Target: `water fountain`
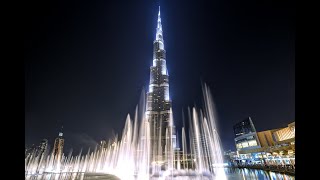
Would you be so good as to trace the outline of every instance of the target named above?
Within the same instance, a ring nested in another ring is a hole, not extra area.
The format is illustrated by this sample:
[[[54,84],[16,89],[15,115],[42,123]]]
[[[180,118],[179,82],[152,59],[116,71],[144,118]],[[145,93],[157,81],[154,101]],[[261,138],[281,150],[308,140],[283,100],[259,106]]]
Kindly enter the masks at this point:
[[[133,120],[128,114],[122,134],[121,139],[116,138],[109,140],[107,148],[97,148],[92,151],[89,150],[84,156],[81,152],[73,157],[71,151],[68,156],[56,157],[50,154],[45,157],[38,157],[33,154],[25,158],[25,171],[27,179],[31,178],[35,175],[53,173],[102,173],[114,175],[122,179],[164,179],[170,177],[173,179],[179,179],[197,176],[201,178],[207,177],[211,179],[213,178],[221,180],[226,179],[223,168],[221,168],[223,161],[220,138],[217,129],[213,103],[211,95],[208,87],[204,84],[203,91],[205,105],[203,110],[198,110],[194,107],[188,110],[188,118],[190,126],[189,130],[189,134],[186,134],[184,126],[181,131],[182,137],[182,157],[180,160],[180,153],[175,154],[172,144],[172,128],[166,128],[167,140],[166,151],[164,159],[167,166],[164,171],[161,167],[152,166],[150,162],[150,140],[149,142],[150,133],[149,124],[144,114],[139,115],[139,106],[136,107],[135,115]],[[187,162],[187,145],[189,144],[191,152],[195,154],[192,165],[190,167]],[[172,113],[169,121],[173,121]],[[144,108],[145,104],[140,105]],[[189,143],[186,142],[189,137]]]

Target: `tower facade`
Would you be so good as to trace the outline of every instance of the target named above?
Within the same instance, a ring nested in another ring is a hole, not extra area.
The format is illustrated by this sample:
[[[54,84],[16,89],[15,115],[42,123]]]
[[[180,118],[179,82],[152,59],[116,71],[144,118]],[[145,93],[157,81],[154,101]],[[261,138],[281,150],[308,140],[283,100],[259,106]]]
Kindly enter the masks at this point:
[[[53,152],[52,152],[55,158],[56,162],[56,163],[60,164],[61,158],[63,153],[64,141],[62,129],[61,130],[59,133],[59,135],[55,140],[54,145]]]
[[[40,144],[39,147],[41,155],[42,154],[43,154],[47,151],[48,147],[48,140],[47,139],[43,139]]]
[[[160,13],[160,6],[159,9],[158,18],[157,22],[156,35],[155,39],[153,43],[153,64],[150,68],[150,76],[149,89],[147,95],[146,112],[150,127],[151,149],[151,162],[160,161],[164,161],[165,156],[168,149],[175,147],[175,131],[174,124],[172,118],[172,113],[171,109],[172,105],[171,100],[169,94],[169,76],[168,71],[166,65],[166,53],[164,44],[162,27]],[[169,144],[166,142],[171,142],[173,143]],[[172,140],[168,140],[169,137]]]

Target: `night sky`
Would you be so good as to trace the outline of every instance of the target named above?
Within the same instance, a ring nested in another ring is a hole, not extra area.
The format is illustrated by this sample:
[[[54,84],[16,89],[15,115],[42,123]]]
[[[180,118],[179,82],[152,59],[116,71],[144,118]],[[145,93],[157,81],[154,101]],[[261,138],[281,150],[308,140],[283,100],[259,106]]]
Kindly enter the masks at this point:
[[[134,110],[139,101],[143,86],[148,88],[149,76],[149,68],[152,64],[153,41],[155,37],[158,8],[159,2],[150,0],[128,1],[79,1],[30,1],[24,16],[24,29],[25,97],[25,146],[37,144],[44,138],[48,139],[51,148],[62,124],[64,128],[65,144],[65,153],[72,147],[76,152],[83,148],[94,147],[100,140],[110,138],[116,133],[121,133],[127,113],[133,114]],[[195,104],[201,106],[202,96],[201,81],[206,82],[211,89],[218,114],[219,131],[225,150],[235,149],[232,125],[250,116],[258,131],[282,127],[295,120],[295,6],[292,1],[217,0],[205,1],[166,1],[162,0],[160,4],[165,46],[167,54],[167,65],[170,77],[170,94],[173,104],[174,121],[177,127],[181,128],[181,110]]]

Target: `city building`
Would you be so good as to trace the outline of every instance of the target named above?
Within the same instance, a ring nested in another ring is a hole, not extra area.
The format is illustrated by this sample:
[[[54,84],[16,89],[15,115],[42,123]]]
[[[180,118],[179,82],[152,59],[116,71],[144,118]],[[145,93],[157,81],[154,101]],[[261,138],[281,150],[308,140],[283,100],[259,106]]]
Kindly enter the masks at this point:
[[[227,165],[232,165],[232,162],[237,159],[238,155],[236,151],[227,150],[229,151],[225,151],[224,154],[224,162],[227,163],[229,164]]]
[[[47,139],[43,139],[38,146],[37,146],[33,144],[30,148],[26,148],[25,151],[25,163],[27,164],[31,161],[29,160],[33,160],[33,162],[36,162],[40,165],[42,161],[43,162],[45,157],[46,157],[48,150],[48,141]]]
[[[239,131],[235,131],[235,142],[238,154],[238,159],[242,162],[249,163],[280,164],[278,163],[290,164],[294,164],[295,160],[295,122],[288,124],[288,127],[274,129],[257,132],[255,132],[255,137],[257,142],[257,146],[250,146],[250,143],[243,146],[242,142],[246,142],[241,140],[241,146],[239,143],[239,138],[246,137],[246,133],[248,134],[252,134],[252,131],[244,130],[248,132],[239,135]],[[251,126],[251,130],[255,129],[251,119],[250,118],[250,123],[244,123],[247,128]],[[241,130],[239,123],[234,126]]]
[[[267,158],[268,161],[274,161],[274,159],[277,159],[278,162],[285,161],[286,163],[291,162],[295,160],[295,122],[291,122],[293,123],[288,124],[288,127],[282,128],[274,131],[272,134],[274,138],[274,145],[267,146],[265,147],[265,151],[271,156],[276,158]]]
[[[37,148],[34,144],[30,147],[26,147],[25,152],[25,157],[29,156],[33,154],[35,154],[35,153],[37,149]]]
[[[237,157],[237,153],[238,152],[229,150],[224,152],[224,156],[227,156],[231,159],[235,159]]]
[[[238,151],[243,150],[253,149],[260,148],[260,143],[257,135],[256,130],[252,121],[251,117],[249,117],[244,120],[234,125],[233,129],[234,129],[236,147]]]
[[[59,133],[58,137],[55,139],[54,146],[52,154],[54,155],[56,162],[60,162],[62,154],[63,154],[64,141],[62,129],[61,127],[61,131]]]
[[[158,20],[157,22],[156,35],[155,39],[153,43],[153,64],[150,68],[150,76],[149,89],[147,93],[147,98],[146,109],[147,119],[149,123],[150,127],[151,151],[151,162],[163,162],[166,154],[166,149],[170,150],[175,148],[176,138],[175,132],[175,128],[172,117],[172,113],[171,109],[172,105],[171,100],[169,94],[169,76],[168,71],[166,65],[166,53],[164,44],[162,27],[160,13],[160,8],[159,6]],[[173,143],[166,143],[171,142]]]
[[[103,140],[102,140],[99,145],[100,150],[101,149],[108,148],[108,144],[107,141]]]
[[[34,144],[30,147],[25,149],[25,156],[30,155],[34,156],[32,157],[37,157],[42,155],[47,151],[48,145],[48,141],[47,139],[43,139],[38,146],[34,145]]]
[[[47,139],[43,139],[40,144],[39,146],[40,152],[44,153],[47,149],[48,147],[48,140]]]
[[[48,140],[47,139],[43,139],[40,143],[40,144],[37,149],[38,149],[37,154],[38,155],[42,157],[45,155],[46,155],[46,154],[48,150]]]
[[[277,141],[281,142],[282,141],[288,140],[294,138],[295,138],[295,122],[288,124],[288,127],[280,129],[280,130],[274,132],[274,136],[276,140]]]
[[[195,155],[190,153],[183,154],[183,151],[176,149],[175,150],[175,160],[174,158],[175,163],[174,167],[178,169],[195,169],[196,165],[195,164]]]

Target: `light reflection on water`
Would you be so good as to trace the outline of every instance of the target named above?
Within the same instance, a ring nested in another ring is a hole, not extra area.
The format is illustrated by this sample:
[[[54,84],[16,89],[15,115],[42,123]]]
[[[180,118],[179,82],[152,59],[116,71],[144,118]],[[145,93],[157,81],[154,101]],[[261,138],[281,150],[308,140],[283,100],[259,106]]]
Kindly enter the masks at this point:
[[[112,175],[95,173],[45,173],[47,174],[37,175],[32,175],[34,176],[27,175],[25,179],[28,180],[82,180],[91,179],[95,179],[100,180],[98,179],[109,180],[118,180],[120,179]]]
[[[280,173],[276,173],[274,172],[261,170],[253,169],[248,169],[244,168],[242,169],[234,168],[229,168],[225,170],[228,180],[295,180],[295,177],[293,176]]]
[[[249,169],[227,168],[225,170],[227,177],[228,180],[295,180],[295,177],[289,175],[267,171],[253,169]],[[26,180],[78,180],[95,179],[99,180],[100,179],[108,179],[112,180],[112,179],[116,180],[119,179],[112,175],[100,174],[95,174],[73,173],[57,173],[59,174],[49,173],[51,174],[46,174],[34,176],[29,176],[31,175],[26,176]],[[198,180],[208,179],[205,177],[188,177],[185,176],[181,177],[176,177],[172,179],[179,180],[189,180],[194,179],[192,180],[200,179]],[[151,178],[153,179],[157,179],[158,178]],[[159,179],[163,179],[164,178],[159,178]]]
[[[36,175],[27,175],[25,179],[28,180],[82,180],[84,175],[84,173],[44,173],[46,174]]]

